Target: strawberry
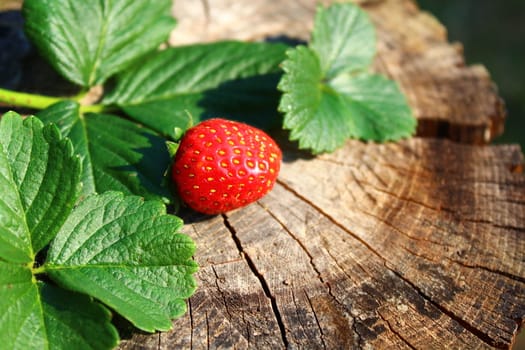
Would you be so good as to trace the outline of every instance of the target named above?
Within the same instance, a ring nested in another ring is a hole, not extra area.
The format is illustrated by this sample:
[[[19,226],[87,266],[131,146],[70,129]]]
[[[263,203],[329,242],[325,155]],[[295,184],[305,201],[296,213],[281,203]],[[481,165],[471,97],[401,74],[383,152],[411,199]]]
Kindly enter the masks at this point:
[[[194,210],[207,214],[217,214],[241,207],[258,200],[271,190],[277,178],[282,157],[281,151],[273,139],[263,131],[243,123],[217,118],[205,121],[187,130],[181,140],[173,162],[172,171],[173,180],[183,201]]]

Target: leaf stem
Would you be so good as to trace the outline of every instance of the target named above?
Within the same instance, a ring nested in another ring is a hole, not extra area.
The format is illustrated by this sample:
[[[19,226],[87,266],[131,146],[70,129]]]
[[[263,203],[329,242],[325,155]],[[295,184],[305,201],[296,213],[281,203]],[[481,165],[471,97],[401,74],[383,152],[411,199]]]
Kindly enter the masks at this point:
[[[53,104],[63,100],[63,98],[57,97],[53,97],[41,95],[26,93],[3,89],[0,88],[0,102],[15,106],[31,108],[38,109],[44,109]]]
[[[80,106],[80,110],[82,113],[86,113],[91,112],[96,113],[104,111],[106,108],[107,107],[101,104],[95,104],[93,105],[82,105]]]
[[[82,89],[79,93],[71,98],[72,99],[77,102],[82,100],[86,95],[88,92],[88,90],[86,89]]]
[[[80,108],[80,112],[83,113],[96,113],[109,112],[117,110],[118,109],[107,105],[99,104],[95,104],[93,105],[81,105]]]
[[[70,98],[45,96],[36,94],[26,93],[3,89],[0,88],[0,102],[11,106],[23,107],[37,109],[41,110],[46,108],[55,103],[69,99],[79,101],[87,92],[81,92],[77,95]],[[101,104],[95,104],[93,105],[81,105],[79,110],[83,113],[94,113],[109,112],[118,109],[116,108]]]
[[[41,274],[46,272],[46,267],[47,266],[43,265],[36,268],[33,268],[32,271],[33,275]]]

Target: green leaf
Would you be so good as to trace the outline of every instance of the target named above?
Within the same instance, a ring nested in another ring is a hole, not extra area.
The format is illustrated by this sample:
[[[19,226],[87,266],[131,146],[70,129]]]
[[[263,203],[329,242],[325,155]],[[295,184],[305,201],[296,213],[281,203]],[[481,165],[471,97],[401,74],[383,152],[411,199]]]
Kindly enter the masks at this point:
[[[116,346],[118,341],[118,334],[115,328],[110,324],[110,312],[100,304],[93,301],[89,297],[57,288],[49,284],[35,281],[29,268],[15,264],[10,264],[0,260],[0,315],[0,342],[5,349],[110,349]]]
[[[171,327],[171,319],[185,312],[185,301],[196,289],[193,274],[198,267],[191,258],[196,248],[189,237],[176,232],[183,226],[180,218],[166,214],[166,207],[159,201],[145,201],[137,196],[125,196],[121,193],[109,191],[102,195],[94,194],[76,203],[81,170],[79,157],[73,156],[71,141],[63,138],[54,124],[45,125],[35,117],[21,118],[17,113],[6,113],[0,121],[0,190],[4,192],[0,204],[0,344],[9,349],[110,349],[118,343],[118,334],[110,322],[110,311],[92,298],[104,301],[144,330],[167,329]],[[70,131],[75,127],[65,119],[62,126]],[[53,282],[68,288],[60,290]]]
[[[134,119],[165,135],[175,138],[174,128],[186,130],[190,124],[188,114],[193,115],[195,125],[199,120],[213,117],[223,117],[247,121],[257,125],[268,125],[268,120],[275,120],[275,112],[279,96],[276,87],[279,77],[279,65],[284,58],[285,46],[280,44],[230,42],[220,42],[171,48],[152,55],[149,59],[118,75],[116,87],[103,100],[103,104],[116,104]]]
[[[0,201],[0,297],[0,342],[5,349],[40,349],[44,348],[107,349],[114,347],[119,339],[116,330],[109,322],[109,311],[88,297],[58,289],[45,283],[37,282],[30,267],[35,261],[36,254],[46,246],[59,230],[73,208],[79,191],[80,161],[72,152],[72,146],[69,140],[62,138],[55,125],[44,125],[35,116],[22,119],[17,113],[9,112],[0,119],[0,190],[2,194]]]
[[[290,140],[298,140],[300,149],[309,149],[315,154],[333,151],[349,138],[377,141],[397,140],[415,133],[416,121],[404,96],[395,82],[381,76],[367,73],[365,69],[372,61],[375,44],[372,25],[364,13],[354,4],[336,4],[326,9],[320,8],[315,22],[314,39],[310,47],[300,46],[287,51],[288,58],[282,64],[284,73],[277,88],[283,92],[279,106],[279,110],[284,113],[283,128],[290,130]]]
[[[32,261],[34,253],[32,249],[30,233],[26,223],[22,204],[19,197],[18,191],[5,150],[2,146],[0,149],[0,190],[3,194],[0,200],[0,257],[6,260],[23,263]]]
[[[130,121],[111,115],[90,113],[85,115],[80,113],[78,103],[70,101],[65,101],[54,105],[36,115],[46,123],[52,122],[59,126],[63,135],[69,137],[74,145],[75,151],[80,157],[83,168],[82,179],[84,195],[111,190],[117,190],[125,193],[143,196],[149,199],[161,199],[168,202],[170,197],[169,190],[162,186],[164,173],[170,164],[170,158],[165,146],[165,140],[150,130]]]
[[[17,114],[12,112],[4,115],[0,121],[0,190],[2,194],[0,201],[0,258],[16,262],[29,262],[34,258],[34,254],[48,244],[66,219],[75,203],[79,191],[80,163],[77,157],[73,156],[71,142],[61,137],[57,128],[52,125],[44,126],[37,118],[29,117],[24,120]]]
[[[196,287],[192,274],[196,271],[197,265],[191,258],[195,249],[193,241],[188,237],[177,232],[182,227],[182,221],[174,216],[166,215],[164,206],[159,201],[144,201],[138,197],[130,196],[126,197],[114,192],[106,192],[105,194],[90,196],[79,204],[72,213],[53,242],[48,253],[48,260],[44,266],[51,278],[59,284],[73,290],[89,294],[100,300],[131,321],[136,327],[148,331],[171,329],[170,319],[181,315],[185,310],[185,301],[194,291]]]
[[[307,47],[300,46],[288,52],[289,59],[283,63],[284,75],[278,87],[285,93],[282,97],[279,109],[286,114],[282,126],[290,131],[290,140],[299,140],[299,147],[303,149],[311,149],[314,154],[325,152],[331,152],[344,143],[345,140],[351,136],[350,130],[353,129],[352,120],[346,113],[343,98],[335,91],[328,86],[322,83],[322,73],[320,63],[316,54]]]
[[[174,20],[170,15],[172,0],[141,1],[133,0],[110,0],[88,1],[65,0],[61,1],[51,0],[24,0],[23,11],[26,21],[26,32],[32,41],[53,67],[69,80],[82,86],[92,86],[104,83],[107,78],[127,67],[142,56],[158,48],[160,44],[166,41],[175,24]]]
[[[0,293],[2,296],[0,299],[0,328],[0,340],[4,348],[9,349],[29,349],[46,348],[47,342],[43,322],[43,318],[37,285],[33,279],[31,271],[28,267],[15,264],[10,264],[0,260]]]
[[[331,78],[345,72],[349,72],[366,69],[372,62],[375,54],[376,46],[376,42],[374,26],[369,19],[367,14],[356,5],[342,4],[335,4],[327,8],[319,6],[316,15],[310,48],[317,53],[319,57],[322,71],[324,77]]]
[[[38,283],[44,319],[44,324],[47,331],[47,339],[50,344],[58,344],[57,348],[70,349],[112,349],[117,345],[119,338],[116,328],[111,323],[111,314],[109,310],[87,296],[67,291],[45,283]]]
[[[349,126],[350,137],[383,142],[408,137],[415,132],[416,120],[413,116],[405,98],[395,81],[390,80],[383,76],[373,74],[363,73],[356,76],[342,75],[333,80],[329,85],[340,95],[345,108],[352,117],[352,122]]]

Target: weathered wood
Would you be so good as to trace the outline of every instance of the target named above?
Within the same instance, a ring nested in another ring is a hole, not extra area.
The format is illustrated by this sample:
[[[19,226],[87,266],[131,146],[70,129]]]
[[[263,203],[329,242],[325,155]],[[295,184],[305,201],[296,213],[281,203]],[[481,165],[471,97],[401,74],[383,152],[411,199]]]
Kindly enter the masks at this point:
[[[188,216],[185,231],[195,239],[199,248],[195,258],[201,267],[198,277],[200,286],[195,296],[190,299],[188,315],[174,322],[175,331],[160,334],[160,342],[154,342],[162,348],[411,348],[426,349],[507,347],[525,314],[525,224],[525,178],[518,168],[524,161],[520,149],[514,146],[480,147],[455,144],[449,141],[415,139],[394,144],[380,145],[351,142],[333,154],[308,160],[290,150],[284,163],[278,185],[263,200],[244,209],[214,218]],[[144,336],[135,336],[132,341],[139,344]]]
[[[424,349],[509,347],[525,314],[525,179],[522,173],[524,159],[519,147],[460,145],[447,140],[417,139],[382,145],[349,142],[333,154],[311,158],[284,144],[286,158],[276,187],[267,197],[248,207],[219,217],[201,217],[187,213],[185,231],[194,238],[199,248],[195,257],[202,268],[197,275],[200,287],[188,303],[188,315],[174,322],[174,331],[153,336],[136,335],[122,343],[121,348],[325,348],[395,348]],[[466,68],[459,45],[448,45],[444,28],[431,17],[420,12],[411,1],[361,1],[378,27],[379,43],[376,69],[399,80],[420,122],[419,135],[445,137],[469,143],[485,143],[501,131],[504,113],[488,73],[480,66]],[[231,38],[254,40],[279,34],[305,39],[309,30],[315,2],[311,1],[249,2],[214,0],[201,7],[193,2],[177,1],[176,11],[181,19],[179,35],[175,30],[172,43],[203,41]]]

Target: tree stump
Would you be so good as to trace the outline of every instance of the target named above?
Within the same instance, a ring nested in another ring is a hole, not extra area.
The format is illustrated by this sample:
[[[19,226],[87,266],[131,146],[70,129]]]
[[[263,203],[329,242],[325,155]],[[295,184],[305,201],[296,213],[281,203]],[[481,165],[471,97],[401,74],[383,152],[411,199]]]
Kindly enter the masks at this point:
[[[448,349],[509,348],[525,318],[525,196],[524,157],[518,145],[486,146],[503,131],[504,107],[486,69],[481,66],[465,66],[461,45],[448,43],[445,28],[431,16],[419,10],[413,0],[356,0],[369,13],[378,30],[378,48],[375,69],[397,80],[408,98],[419,123],[417,138],[394,143],[378,144],[351,141],[334,153],[311,158],[279,137],[285,157],[277,185],[265,198],[247,207],[221,216],[207,217],[186,211],[184,231],[195,240],[198,248],[195,257],[201,268],[196,275],[200,288],[188,302],[188,314],[173,322],[173,331],[147,335],[132,328],[120,343],[120,349],[187,349],[222,348],[255,349],[305,348],[312,349]],[[286,37],[307,41],[317,3],[332,2],[308,0],[252,1],[222,0],[199,1],[177,0],[173,10],[180,23],[170,39],[172,45],[226,39],[261,40]],[[1,8],[18,8],[21,0],[8,0]]]
[[[249,207],[212,218],[185,213],[185,231],[198,243],[195,258],[201,267],[197,275],[199,289],[188,302],[188,314],[174,322],[174,331],[152,335],[133,333],[121,343],[120,349],[223,348],[395,349],[509,348],[525,315],[525,178],[522,174],[524,159],[519,146],[482,146],[503,131],[504,111],[491,78],[482,66],[465,66],[460,45],[447,43],[446,31],[433,17],[420,11],[412,0],[378,0],[359,2],[376,24],[379,43],[375,69],[399,81],[419,121],[418,137],[396,143],[378,144],[351,141],[334,153],[311,158],[282,141],[285,157],[278,183],[269,195]],[[316,0],[256,1],[215,0],[207,2],[177,1],[174,10],[180,26],[172,35],[172,44],[230,39],[254,40],[285,36],[306,41],[310,33]]]

